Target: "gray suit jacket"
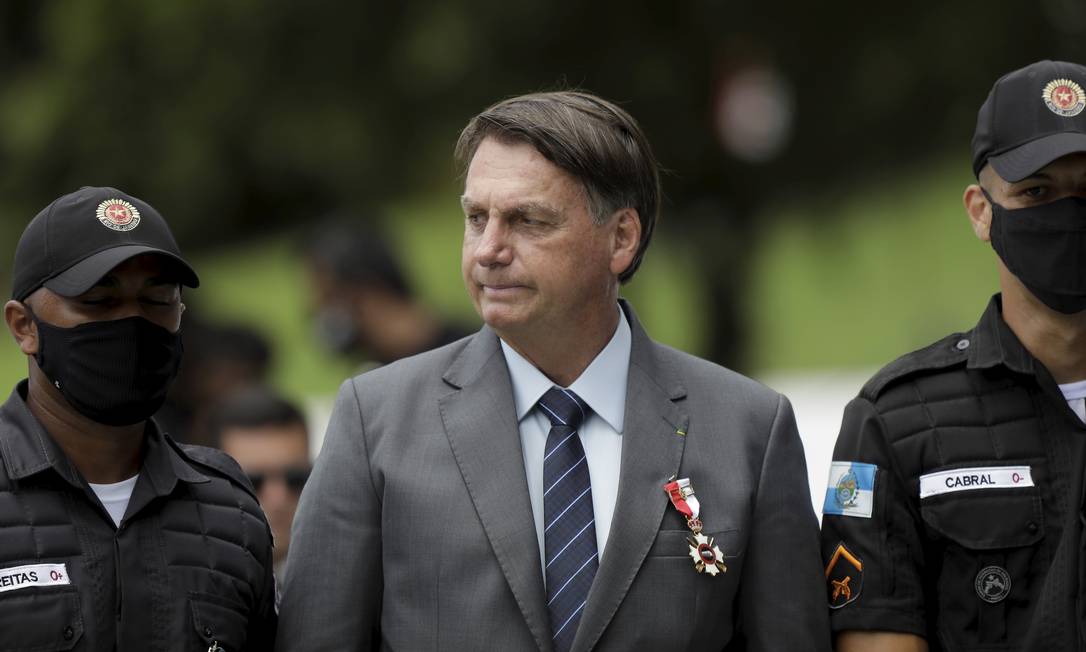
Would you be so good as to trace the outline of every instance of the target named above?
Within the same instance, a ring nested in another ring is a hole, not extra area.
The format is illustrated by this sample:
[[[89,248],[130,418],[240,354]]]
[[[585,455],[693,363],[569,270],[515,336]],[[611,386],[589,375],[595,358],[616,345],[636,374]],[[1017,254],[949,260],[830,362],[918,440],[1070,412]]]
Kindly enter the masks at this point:
[[[362,375],[342,385],[319,459],[303,493],[294,527],[281,606],[278,650],[292,651],[339,650],[552,650],[543,579],[508,369],[496,334],[486,326],[474,336]],[[573,646],[574,650],[829,650],[829,629],[816,521],[811,508],[803,452],[791,409],[785,397],[729,370],[650,341],[625,302],[633,333],[619,491],[609,538]],[[690,478],[700,500],[705,528],[725,553],[728,571],[715,577],[697,573],[688,554],[685,524],[662,488],[673,476]]]

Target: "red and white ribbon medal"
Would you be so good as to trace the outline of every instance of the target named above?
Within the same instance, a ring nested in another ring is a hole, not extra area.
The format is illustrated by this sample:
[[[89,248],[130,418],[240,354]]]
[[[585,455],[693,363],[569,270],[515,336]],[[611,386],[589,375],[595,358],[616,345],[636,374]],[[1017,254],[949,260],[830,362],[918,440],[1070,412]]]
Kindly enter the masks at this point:
[[[687,538],[690,555],[697,571],[714,576],[721,572],[727,572],[727,568],[723,561],[723,553],[711,537],[702,534],[703,525],[700,519],[700,505],[695,495],[694,490],[688,478],[683,478],[666,483],[664,489],[676,509],[685,516],[687,524],[693,534]]]

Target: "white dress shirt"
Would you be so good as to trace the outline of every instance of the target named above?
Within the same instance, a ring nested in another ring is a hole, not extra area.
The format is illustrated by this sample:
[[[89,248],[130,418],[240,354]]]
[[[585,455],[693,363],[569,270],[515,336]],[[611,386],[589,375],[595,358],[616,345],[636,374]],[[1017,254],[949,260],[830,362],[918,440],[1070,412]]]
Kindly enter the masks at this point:
[[[575,393],[591,408],[591,412],[579,429],[591,480],[592,499],[599,556],[602,562],[618,492],[627,382],[632,340],[630,327],[622,310],[618,309],[620,317],[616,331],[609,342],[584,371],[567,389]],[[551,425],[540,409],[534,409],[538,400],[555,384],[530,362],[502,340],[502,347],[510,374],[518,421],[530,497],[535,523],[542,567],[546,566],[544,548],[543,460],[546,441]]]

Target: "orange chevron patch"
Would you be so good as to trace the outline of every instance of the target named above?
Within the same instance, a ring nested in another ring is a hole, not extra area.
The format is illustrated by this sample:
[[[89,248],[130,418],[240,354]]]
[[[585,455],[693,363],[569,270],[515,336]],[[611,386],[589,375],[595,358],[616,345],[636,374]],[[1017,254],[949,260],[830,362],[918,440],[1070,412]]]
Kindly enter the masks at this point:
[[[863,563],[861,559],[847,548],[844,543],[840,543],[835,549],[825,569],[825,575],[827,582],[827,595],[830,608],[835,609],[843,607],[859,598],[863,584]]]

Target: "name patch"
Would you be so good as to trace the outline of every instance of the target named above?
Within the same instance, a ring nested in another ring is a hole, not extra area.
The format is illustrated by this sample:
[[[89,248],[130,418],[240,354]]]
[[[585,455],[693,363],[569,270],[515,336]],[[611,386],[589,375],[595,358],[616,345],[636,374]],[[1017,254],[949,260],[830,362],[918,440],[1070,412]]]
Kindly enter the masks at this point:
[[[36,564],[0,569],[0,592],[8,591],[37,586],[69,585],[70,581],[65,564]]]
[[[921,499],[941,494],[962,491],[1002,488],[1034,487],[1030,466],[1001,466],[999,467],[978,467],[955,469],[927,474],[920,476],[920,489],[919,494]]]
[[[827,514],[865,518],[871,518],[873,507],[875,478],[877,469],[877,465],[856,462],[834,461],[831,465],[828,485],[823,505],[823,514]]]

